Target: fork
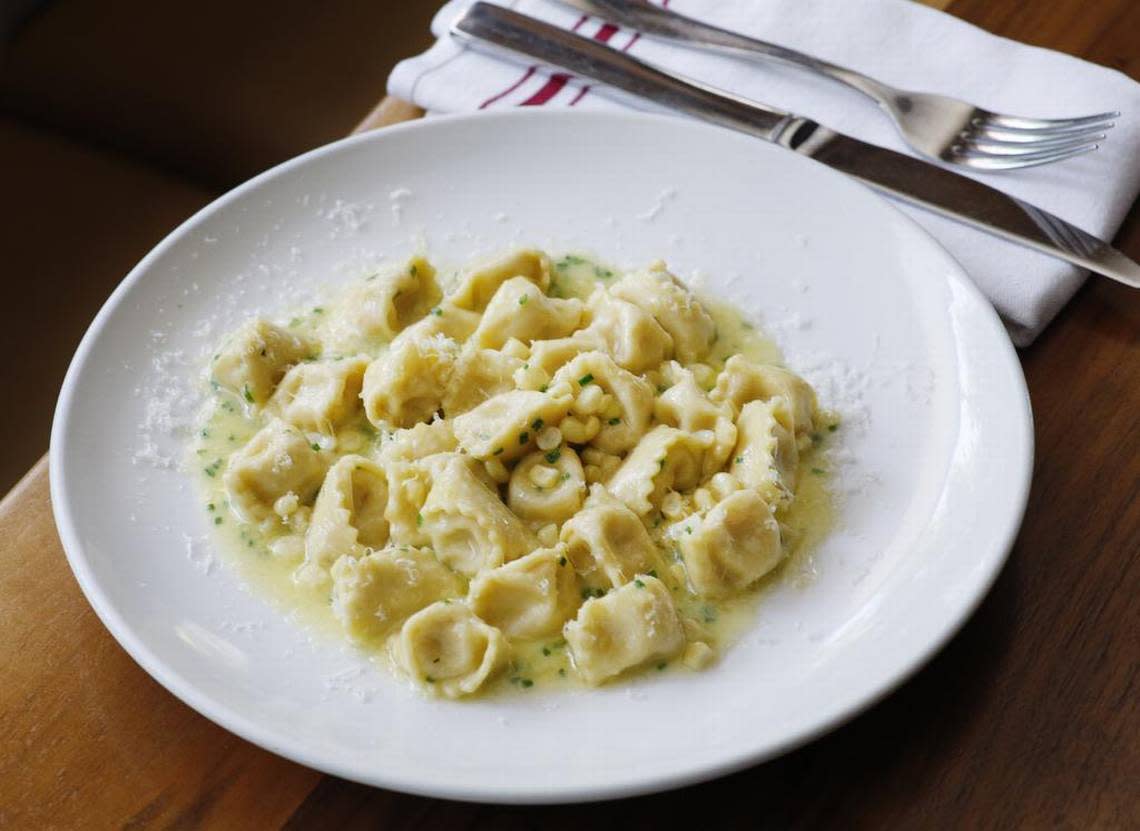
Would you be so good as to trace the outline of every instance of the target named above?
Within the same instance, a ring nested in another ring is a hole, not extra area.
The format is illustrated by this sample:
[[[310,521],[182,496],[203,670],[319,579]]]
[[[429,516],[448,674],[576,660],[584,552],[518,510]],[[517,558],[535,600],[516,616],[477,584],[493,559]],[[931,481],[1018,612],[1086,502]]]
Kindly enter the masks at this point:
[[[644,0],[559,0],[564,3],[593,16],[685,45],[750,58],[764,58],[814,71],[869,96],[892,119],[906,143],[919,154],[930,159],[982,171],[1003,171],[1051,163],[1096,150],[1120,112],[1107,112],[1081,117],[1057,119],[1028,118],[992,112],[956,98],[899,89],[860,73],[787,48],[707,24]]]

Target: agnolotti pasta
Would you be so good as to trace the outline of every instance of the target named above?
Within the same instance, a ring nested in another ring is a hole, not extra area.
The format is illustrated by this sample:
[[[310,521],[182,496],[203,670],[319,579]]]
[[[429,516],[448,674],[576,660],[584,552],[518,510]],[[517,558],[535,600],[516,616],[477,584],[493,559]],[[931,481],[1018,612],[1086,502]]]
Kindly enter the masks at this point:
[[[650,662],[672,659],[684,648],[686,640],[682,624],[670,592],[660,580],[644,573],[604,597],[589,600],[580,608],[576,617],[564,627],[564,636],[572,652],[575,667],[588,684],[598,684],[630,668]]]
[[[786,368],[763,361],[761,343],[735,312],[703,303],[661,264],[622,275],[573,254],[554,260],[541,251],[522,248],[447,278],[421,255],[364,278],[341,296],[285,323],[250,321],[226,341],[209,368],[215,396],[196,449],[212,489],[209,507],[214,524],[236,529],[242,545],[281,567],[290,585],[336,621],[350,641],[388,654],[394,667],[423,690],[447,698],[469,696],[500,682],[520,689],[574,679],[589,685],[608,683],[640,668],[705,667],[723,651],[727,636],[717,617],[738,608],[758,581],[784,562],[805,527],[796,517],[805,479],[814,485],[816,447],[831,429],[810,385]]]
[[[547,340],[566,336],[578,328],[583,314],[583,303],[576,299],[558,299],[549,297],[534,283],[523,277],[515,277],[507,280],[499,286],[485,310],[482,319],[473,336],[474,344],[483,348],[500,348],[512,337],[526,343],[536,340]]]
[[[381,548],[388,542],[390,527],[385,515],[388,502],[388,487],[386,475],[380,466],[365,457],[350,455],[341,458],[328,470],[315,503],[305,539],[305,561],[298,571],[298,578],[307,582],[319,583],[327,580],[329,567],[341,556],[358,557],[367,549]]]
[[[612,291],[615,296],[638,306],[651,315],[671,338],[677,358],[684,363],[699,361],[709,354],[716,336],[716,325],[709,313],[675,277],[666,270],[664,263],[657,262],[644,271],[627,275],[614,286]]]
[[[307,362],[296,365],[285,374],[268,402],[268,409],[300,429],[332,434],[341,425],[350,420],[362,407],[360,396],[364,373],[369,363],[368,356],[356,355],[351,357],[318,362]]]
[[[462,596],[462,582],[456,574],[439,562],[430,550],[406,546],[390,546],[357,558],[346,554],[338,559],[331,568],[333,613],[353,641],[372,641],[396,630],[407,617],[436,601]]]
[[[565,622],[575,614],[580,603],[578,579],[574,568],[568,560],[564,545],[536,550],[517,560],[494,569],[482,572],[471,581],[469,595],[472,610],[482,619],[512,638],[536,638],[557,633]]]
[[[740,591],[774,568],[783,557],[779,526],[772,509],[760,494],[750,489],[742,489],[729,495],[706,513],[687,518],[670,529],[670,535],[679,545],[688,579],[696,593],[708,597],[720,597]]]
[[[249,405],[259,406],[265,403],[290,367],[308,357],[314,357],[319,351],[319,346],[311,339],[291,332],[286,329],[263,320],[255,320],[248,323],[235,333],[215,356],[211,369],[212,381],[238,395]]]
[[[561,538],[577,571],[592,583],[618,587],[630,581],[635,574],[653,570],[657,563],[657,550],[646,528],[637,515],[600,485],[595,485],[584,508],[562,526]]]
[[[298,429],[278,418],[273,418],[243,447],[230,458],[224,477],[225,490],[231,505],[240,518],[252,523],[271,522],[279,518],[274,508],[278,500],[292,495],[299,504],[312,504],[331,459],[316,443],[312,443]]]
[[[370,421],[376,426],[393,425],[399,427],[409,427],[432,418],[441,408],[459,352],[458,343],[443,335],[398,338],[388,351],[370,364],[363,377],[362,397],[366,413]]]
[[[369,276],[366,280],[350,289],[339,303],[340,313],[334,316],[330,326],[333,343],[359,345],[380,340],[390,340],[429,313],[441,300],[442,294],[436,279],[436,270],[421,256],[414,256],[406,262]]]
[[[424,528],[439,559],[459,573],[472,576],[487,568],[493,568],[517,558],[537,547],[537,541],[533,534],[501,500],[498,494],[474,472],[475,461],[469,456],[453,454],[440,462],[433,474],[433,484],[417,520]]]
[[[444,697],[455,698],[475,692],[489,679],[502,669],[508,658],[509,646],[502,632],[479,618],[465,604],[442,601],[432,604],[409,618],[402,628],[397,643],[398,659],[409,677],[427,685]]]

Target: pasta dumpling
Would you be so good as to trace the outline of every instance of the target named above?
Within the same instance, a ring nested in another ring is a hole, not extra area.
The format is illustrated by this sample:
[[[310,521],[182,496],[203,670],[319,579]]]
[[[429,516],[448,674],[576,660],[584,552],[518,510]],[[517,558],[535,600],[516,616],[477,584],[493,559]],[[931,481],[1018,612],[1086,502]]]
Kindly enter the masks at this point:
[[[538,547],[538,541],[525,524],[500,501],[499,496],[473,471],[474,459],[452,453],[448,458],[441,459],[432,477],[432,485],[422,509],[419,523],[431,541],[431,546],[440,560],[453,569],[470,576],[485,568],[493,568],[522,556]]]
[[[654,368],[673,355],[673,340],[652,315],[637,305],[613,295],[603,289],[597,289],[587,302],[593,319],[584,331],[599,341],[602,349],[607,352],[620,367],[634,373],[642,373]]]
[[[711,316],[680,281],[666,270],[664,264],[658,262],[645,271],[627,275],[611,287],[612,294],[638,306],[650,314],[671,337],[677,358],[684,363],[699,361],[708,354],[716,336],[716,326]]]
[[[385,516],[388,500],[388,487],[385,473],[377,464],[361,456],[349,455],[341,458],[328,470],[315,503],[305,541],[305,559],[296,576],[303,582],[320,583],[326,579],[329,567],[342,556],[359,557],[365,550],[382,548],[389,540],[389,524]]]
[[[396,647],[396,657],[407,674],[413,679],[448,699],[472,694],[505,666],[509,658],[509,645],[503,633],[478,618],[462,603],[441,601],[428,606],[411,616],[403,625]]]
[[[486,309],[492,298],[502,284],[513,277],[523,277],[544,293],[550,285],[551,264],[545,253],[530,249],[523,249],[511,253],[472,270],[463,278],[450,299],[456,307],[482,313]]]
[[[522,360],[505,352],[468,346],[460,353],[449,379],[442,403],[445,415],[451,417],[466,412],[498,394],[512,390],[514,386],[514,373],[523,366]]]
[[[302,504],[310,504],[317,493],[330,462],[329,457],[296,428],[279,418],[272,418],[249,442],[231,457],[223,482],[231,505],[240,517],[248,522],[257,523],[275,519],[274,502],[292,492]]]
[[[512,337],[527,343],[534,340],[546,340],[566,336],[578,328],[583,312],[583,303],[576,299],[559,299],[547,297],[535,283],[524,277],[512,277],[501,284],[486,307],[481,321],[473,336],[473,340],[479,347],[498,349]]]
[[[459,308],[445,301],[429,310],[427,314],[416,323],[403,330],[398,337],[402,339],[418,338],[428,338],[438,335],[443,335],[459,343],[465,342],[472,334],[478,326],[480,319],[479,313]]]
[[[595,351],[580,354],[560,369],[554,376],[554,383],[567,385],[577,393],[576,411],[586,417],[593,416],[599,419],[599,430],[589,443],[606,453],[623,453],[636,445],[648,427],[653,409],[654,389],[648,382],[621,368],[606,353]],[[597,402],[588,406],[583,400],[590,396]]]
[[[269,410],[279,415],[285,420],[304,430],[331,434],[339,426],[359,412],[363,376],[369,361],[367,357],[361,355],[338,360],[297,364],[284,375],[268,403]]]
[[[383,463],[388,483],[389,495],[384,515],[390,526],[390,539],[395,543],[417,546],[428,546],[431,541],[423,526],[422,510],[432,485],[431,468],[427,461],[418,460],[412,461],[388,460]]]
[[[286,329],[263,320],[258,319],[249,322],[237,332],[214,358],[211,375],[214,382],[242,397],[246,403],[260,406],[267,402],[279,381],[283,378],[290,366],[319,353],[319,345],[308,338],[290,332]]]
[[[791,418],[791,428],[798,438],[813,429],[817,405],[815,393],[811,386],[803,379],[786,369],[772,365],[752,363],[738,354],[728,358],[710,397],[715,401],[728,403],[737,414],[747,402],[758,400],[765,401],[778,396],[787,401]]]
[[[576,452],[571,447],[563,445],[550,451],[536,451],[522,458],[511,472],[508,487],[508,507],[518,516],[527,520],[561,523],[576,513],[582,504],[586,489],[583,467]]]
[[[441,408],[459,351],[455,341],[440,335],[429,337],[399,338],[389,350],[370,364],[364,374],[361,394],[368,419],[377,426],[409,427],[418,422],[430,421]]]
[[[371,552],[359,558],[343,555],[331,568],[333,613],[351,639],[360,642],[371,641],[386,635],[410,615],[436,601],[460,596],[462,590],[459,578],[439,562],[428,549],[400,546]]]
[[[528,367],[532,372],[527,376],[516,376],[516,380],[520,388],[536,389],[548,383],[557,371],[582,352],[600,349],[604,346],[601,340],[588,333],[583,329],[568,337],[549,340],[534,341],[531,345],[530,355],[527,361]]]
[[[563,525],[560,536],[575,570],[592,583],[601,583],[616,587],[623,585],[639,573],[646,573],[654,569],[657,561],[655,546],[641,520],[624,503],[610,495],[602,485],[594,485],[584,508]]]
[[[672,361],[666,372],[673,384],[655,400],[654,413],[659,422],[693,433],[708,433],[711,437],[709,448],[704,458],[703,477],[708,478],[721,468],[730,456],[737,440],[737,429],[732,420],[732,409],[725,404],[714,404],[699,386],[692,371]]]
[[[565,625],[563,632],[572,654],[575,668],[586,683],[596,685],[631,668],[653,661],[666,661],[681,653],[686,641],[682,624],[669,591],[661,581],[644,573],[632,581],[600,598],[591,599],[585,602],[574,619]]]
[[[766,401],[750,401],[743,406],[737,421],[739,439],[735,449],[731,469],[734,476],[747,486],[758,489],[769,501],[786,498],[795,492],[799,454],[796,440],[790,428],[791,420],[787,401],[781,397]]]
[[[683,491],[695,488],[701,480],[705,455],[711,445],[711,437],[686,432],[663,424],[650,430],[624,461],[606,484],[609,491],[639,515],[644,515],[660,505],[663,498],[669,490]]]
[[[396,430],[382,443],[379,453],[380,458],[386,462],[409,462],[441,453],[452,452],[458,447],[450,421],[438,418],[428,423],[419,423],[409,428]]]
[[[768,503],[756,490],[742,489],[729,495],[702,516],[692,516],[670,529],[670,536],[678,545],[689,581],[699,595],[715,598],[741,591],[775,567],[783,557],[779,525]]]
[[[428,261],[420,256],[414,256],[406,262],[377,273],[348,291],[341,304],[341,313],[336,317],[334,338],[343,343],[358,343],[379,339],[390,340],[409,326],[423,318],[443,297],[436,279],[436,271]]]
[[[552,388],[546,392],[531,390],[515,390],[499,394],[453,420],[454,431],[460,447],[466,452],[478,459],[497,459],[502,462],[518,458],[530,450],[543,427],[557,424],[568,412],[572,399],[568,391]]]
[[[468,598],[472,610],[482,619],[512,638],[537,638],[558,632],[565,622],[574,615],[580,601],[577,577],[566,556],[564,546],[538,549],[519,559],[489,571],[482,572],[471,581]]]

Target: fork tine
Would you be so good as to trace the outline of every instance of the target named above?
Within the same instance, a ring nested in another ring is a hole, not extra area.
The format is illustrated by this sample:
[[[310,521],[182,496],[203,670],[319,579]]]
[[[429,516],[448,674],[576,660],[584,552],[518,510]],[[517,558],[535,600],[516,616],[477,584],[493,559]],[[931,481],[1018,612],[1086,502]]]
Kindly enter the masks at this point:
[[[1098,125],[1118,119],[1121,113],[1113,111],[1083,117],[1059,119],[1036,119],[990,113],[974,118],[972,123],[979,127],[990,125],[1013,131],[1048,131],[1052,132],[1098,128],[1106,129]]]
[[[963,131],[961,138],[966,141],[974,139],[990,143],[1011,146],[1023,146],[1030,145],[1043,148],[1049,145],[1085,141],[1102,140],[1106,135],[1106,130],[1113,125],[1109,124],[1105,127],[1075,131],[1053,133],[1045,132],[1014,132],[982,126]]]
[[[1097,150],[1099,144],[1087,144],[1079,147],[1063,150],[1052,150],[1013,156],[978,153],[968,150],[952,151],[947,161],[976,169],[993,171],[1017,169],[1053,163]]]
[[[1060,139],[1049,139],[1031,142],[1010,143],[996,142],[973,136],[964,137],[959,147],[986,154],[1013,157],[1032,155],[1038,153],[1073,149],[1092,144],[1098,144],[1106,138],[1105,134],[1081,134],[1072,138]]]

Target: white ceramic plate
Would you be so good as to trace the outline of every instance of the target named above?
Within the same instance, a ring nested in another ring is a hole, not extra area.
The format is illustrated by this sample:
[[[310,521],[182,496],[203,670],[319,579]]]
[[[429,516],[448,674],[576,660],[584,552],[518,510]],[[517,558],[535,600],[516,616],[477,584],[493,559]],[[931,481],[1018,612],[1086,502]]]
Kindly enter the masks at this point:
[[[281,165],[218,200],[176,230],[134,269],[100,312],[77,351],[61,394],[52,435],[51,480],[55,516],[72,567],[88,599],[115,637],[150,674],[202,714],[267,749],[336,775],[403,791],[469,800],[539,802],[598,799],[663,789],[712,777],[774,756],[837,725],[887,692],[935,652],[973,610],[999,571],[1022,517],[1031,469],[1031,415],[1019,364],[998,319],[952,259],[919,228],[868,190],[803,158],[739,135],[684,121],[638,115],[516,112],[422,121],[339,142]],[[657,257],[756,316],[845,420],[836,460],[841,525],[816,554],[814,578],[785,580],[765,598],[754,625],[718,665],[704,673],[673,673],[590,692],[533,694],[457,703],[425,699],[331,638],[305,631],[213,560],[206,516],[192,481],[174,465],[193,404],[192,378],[220,335],[254,312],[286,314],[310,294],[424,243],[431,256],[454,265],[520,241],[558,250],[590,250],[619,266],[642,265]]]

